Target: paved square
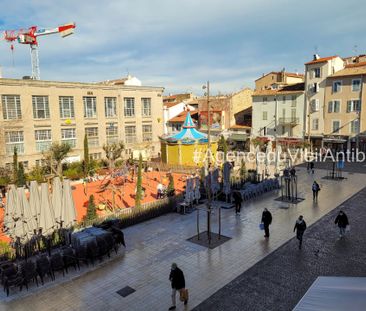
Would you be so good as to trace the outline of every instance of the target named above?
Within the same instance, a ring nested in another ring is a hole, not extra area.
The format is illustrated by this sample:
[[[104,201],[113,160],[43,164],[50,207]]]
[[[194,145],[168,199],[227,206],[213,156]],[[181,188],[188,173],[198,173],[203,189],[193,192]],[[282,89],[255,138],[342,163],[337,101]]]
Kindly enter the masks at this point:
[[[316,170],[315,174],[307,174],[305,169],[299,169],[298,195],[306,199],[302,202],[295,204],[273,201],[280,195],[279,191],[272,191],[255,200],[244,202],[240,217],[235,215],[235,210],[222,210],[222,234],[233,238],[213,250],[185,241],[196,234],[196,214],[182,215],[172,213],[128,228],[124,230],[127,245],[126,254],[123,258],[74,280],[44,290],[34,295],[30,295],[8,302],[0,301],[0,311],[87,310],[122,310],[135,311],[167,310],[171,304],[169,275],[171,263],[175,261],[185,274],[187,287],[190,292],[190,300],[186,309],[181,305],[177,305],[177,310],[191,310],[196,306],[293,237],[293,225],[299,214],[303,214],[309,226],[363,188],[365,183],[365,175],[356,173],[352,175],[344,174],[348,179],[343,181],[321,180],[326,171]],[[270,228],[271,236],[269,240],[263,239],[263,232],[258,229],[264,207],[269,209],[273,216],[273,222]],[[318,202],[312,202],[311,186],[315,178],[323,189],[319,194]],[[123,299],[116,292],[127,284],[137,291]],[[217,217],[213,216],[213,231],[217,232],[218,224]],[[288,209],[280,208],[288,204]],[[206,219],[202,217],[202,225]]]

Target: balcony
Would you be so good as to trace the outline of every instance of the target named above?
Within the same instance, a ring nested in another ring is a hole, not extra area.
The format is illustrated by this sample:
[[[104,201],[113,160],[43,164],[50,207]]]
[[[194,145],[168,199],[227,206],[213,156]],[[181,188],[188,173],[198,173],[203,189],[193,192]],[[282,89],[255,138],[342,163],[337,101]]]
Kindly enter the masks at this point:
[[[290,118],[285,118],[281,117],[283,118],[279,118],[279,125],[283,125],[284,126],[286,125],[295,126],[299,124],[299,118],[295,118],[289,117]]]

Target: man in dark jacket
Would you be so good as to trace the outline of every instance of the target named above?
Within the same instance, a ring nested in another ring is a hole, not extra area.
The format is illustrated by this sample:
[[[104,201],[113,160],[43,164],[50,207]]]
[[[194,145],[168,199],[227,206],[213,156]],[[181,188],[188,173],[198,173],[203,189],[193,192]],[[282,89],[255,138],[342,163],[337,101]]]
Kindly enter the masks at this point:
[[[169,278],[170,282],[171,280],[172,292],[172,306],[168,310],[172,310],[176,309],[176,294],[177,290],[179,291],[183,289],[185,289],[185,280],[184,275],[181,269],[178,268],[176,263],[172,263],[171,270]],[[184,302],[185,306],[189,300],[185,300]]]
[[[307,227],[302,215],[301,214],[295,224],[293,232],[294,230],[294,233],[296,229],[296,234],[297,238],[299,241],[299,249],[301,249],[302,245],[302,243],[303,235]]]
[[[272,220],[272,216],[270,212],[265,208],[262,214],[261,222],[263,223],[264,227],[265,233],[264,237],[268,238],[270,234],[269,233],[269,225],[271,224]]]
[[[241,206],[243,200],[242,199],[241,193],[239,191],[235,191],[233,195],[234,199],[235,207],[235,211],[236,215],[240,214]]]
[[[318,197],[318,193],[320,190],[320,188],[319,184],[315,181],[314,180],[312,187],[313,196],[313,200],[316,200],[317,202]]]
[[[335,220],[335,224],[338,224],[339,230],[339,237],[342,239],[345,234],[346,228],[349,224],[348,218],[344,212],[342,211],[340,211]]]

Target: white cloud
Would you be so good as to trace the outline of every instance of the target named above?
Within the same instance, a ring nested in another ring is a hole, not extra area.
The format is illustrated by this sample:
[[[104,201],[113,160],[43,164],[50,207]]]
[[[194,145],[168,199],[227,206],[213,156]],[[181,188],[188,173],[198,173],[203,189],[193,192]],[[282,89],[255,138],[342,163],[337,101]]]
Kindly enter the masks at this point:
[[[362,17],[366,5],[360,0],[352,0],[334,5],[334,1],[252,0],[194,0],[176,1],[166,0],[76,1],[66,0],[57,2],[40,0],[26,1],[11,2],[3,14],[4,28],[27,27],[33,25],[51,27],[72,21],[76,22],[77,27],[74,35],[63,39],[56,35],[40,38],[41,77],[45,79],[60,80],[99,81],[125,75],[128,71],[137,76],[146,84],[165,86],[168,91],[200,90],[201,84],[207,80],[213,81],[213,89],[231,93],[244,85],[253,85],[256,78],[267,71],[285,69],[302,71],[304,62],[310,58],[316,46],[322,55],[351,54],[353,45],[357,44],[360,53],[366,49],[362,34],[366,23]],[[18,77],[30,74],[30,61],[28,47],[15,44],[14,67],[8,45],[0,41],[0,63],[6,76]]]

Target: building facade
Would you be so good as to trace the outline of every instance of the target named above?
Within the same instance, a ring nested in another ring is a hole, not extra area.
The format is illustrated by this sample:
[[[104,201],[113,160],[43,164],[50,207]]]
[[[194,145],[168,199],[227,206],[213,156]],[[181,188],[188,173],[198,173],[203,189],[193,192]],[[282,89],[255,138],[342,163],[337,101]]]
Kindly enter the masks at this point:
[[[1,113],[0,123],[1,129],[0,166],[11,165],[15,146],[20,160],[29,168],[42,162],[43,154],[53,142],[63,142],[71,145],[72,150],[69,154],[68,161],[79,161],[83,159],[83,143],[85,133],[88,138],[90,156],[95,160],[104,157],[103,145],[119,141],[124,141],[127,155],[137,149],[156,157],[160,150],[159,136],[163,134],[163,118],[162,87],[150,87],[138,85],[130,85],[136,83],[124,83],[125,80],[116,80],[99,83],[84,83],[7,79],[0,79]]]
[[[346,65],[344,69],[336,72],[328,77],[326,81],[325,90],[324,130],[324,146],[336,150],[340,150],[347,149],[351,150],[357,148],[365,152],[366,150],[366,111],[362,108],[366,107],[366,99],[364,94],[366,90],[366,62],[351,64]]]
[[[305,118],[304,95],[304,83],[293,84],[282,88],[271,90],[258,90],[253,93],[252,122],[252,130],[251,135],[254,137],[287,137],[303,139],[305,127],[304,126]]]
[[[293,84],[300,83],[304,81],[304,74],[286,72],[284,68],[282,71],[278,72],[271,72],[267,74],[262,74],[264,75],[256,80],[255,81],[255,88],[257,91],[262,90],[271,89],[273,85],[279,85],[281,86]]]
[[[305,64],[305,97],[306,119],[306,137],[313,147],[320,148],[323,146],[324,128],[325,95],[326,78],[344,68],[344,61],[338,56],[333,56],[321,58],[317,55],[314,55],[313,60]]]

